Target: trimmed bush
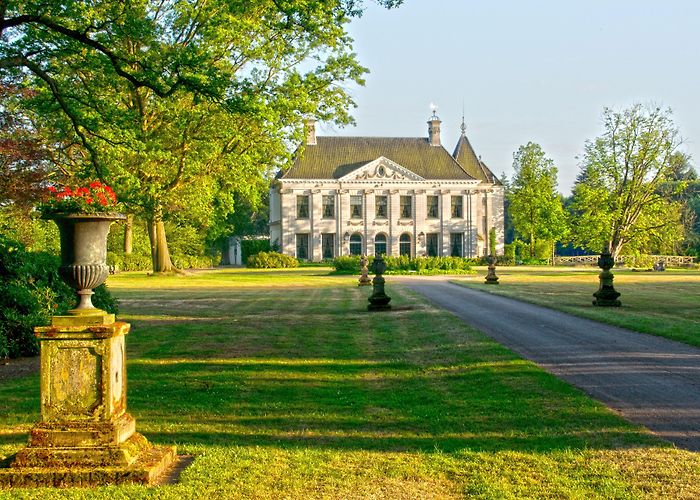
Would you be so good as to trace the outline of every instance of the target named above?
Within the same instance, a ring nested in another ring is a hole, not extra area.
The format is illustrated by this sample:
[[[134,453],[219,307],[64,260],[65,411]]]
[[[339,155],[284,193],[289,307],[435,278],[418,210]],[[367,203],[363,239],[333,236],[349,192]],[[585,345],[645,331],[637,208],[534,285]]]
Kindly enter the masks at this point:
[[[387,266],[386,274],[413,274],[413,273],[430,275],[431,274],[460,274],[472,272],[471,265],[475,262],[471,259],[456,257],[420,257],[411,258],[407,256],[385,256],[384,259]],[[360,256],[343,256],[334,259],[333,264],[337,274],[358,274],[360,271]],[[375,257],[369,256],[369,264],[370,266]]]
[[[335,269],[336,273],[341,274],[358,274],[360,271],[360,256],[342,256],[334,259],[332,264]]]
[[[174,266],[179,269],[198,269],[215,267],[218,263],[220,259],[217,257],[190,255],[175,255],[171,257]]]
[[[299,265],[298,260],[294,257],[274,252],[262,252],[251,256],[247,259],[246,264],[248,268],[262,268],[266,269],[271,268],[293,268]]]
[[[247,262],[248,258],[261,252],[270,252],[272,251],[269,238],[265,239],[253,239],[249,240],[245,239],[241,240],[241,256],[243,262]]]
[[[48,325],[53,314],[63,314],[77,303],[76,293],[59,277],[58,270],[61,261],[57,256],[41,252],[27,252],[23,245],[0,235],[0,358],[36,355],[38,351],[38,344],[33,331],[34,327]],[[94,289],[93,304],[97,307],[112,313],[117,313],[117,304],[104,285]]]
[[[108,252],[107,257],[107,264],[114,267],[117,272],[122,271],[152,271],[152,260],[150,256],[133,254],[126,255],[113,252]],[[174,266],[179,269],[195,269],[216,267],[219,261],[219,257],[188,255],[172,255],[171,258]]]

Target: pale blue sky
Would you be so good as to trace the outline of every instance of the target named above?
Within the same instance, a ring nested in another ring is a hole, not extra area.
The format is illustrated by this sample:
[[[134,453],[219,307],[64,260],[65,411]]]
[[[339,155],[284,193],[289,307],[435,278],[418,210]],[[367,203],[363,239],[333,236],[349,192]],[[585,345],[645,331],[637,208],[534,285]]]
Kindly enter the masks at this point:
[[[463,102],[468,136],[476,151],[496,174],[512,173],[512,153],[530,140],[540,143],[559,168],[559,190],[568,194],[578,171],[577,155],[581,154],[586,139],[592,139],[601,132],[601,113],[604,106],[622,108],[636,102],[651,102],[673,108],[675,121],[685,139],[684,149],[700,160],[700,57],[700,1],[595,0],[560,1],[408,0],[399,9],[387,11],[370,3],[365,15],[350,26],[360,61],[371,70],[365,87],[350,89],[359,107],[353,112],[358,126],[341,128],[319,123],[319,135],[426,136],[431,101],[437,105],[442,124],[442,143],[451,153],[457,141]]]

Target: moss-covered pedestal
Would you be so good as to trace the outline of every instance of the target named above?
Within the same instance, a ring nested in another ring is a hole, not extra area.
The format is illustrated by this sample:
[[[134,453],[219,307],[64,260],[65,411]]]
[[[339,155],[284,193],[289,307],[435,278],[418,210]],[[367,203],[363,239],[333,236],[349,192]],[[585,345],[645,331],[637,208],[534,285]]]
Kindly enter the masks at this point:
[[[0,469],[0,486],[9,487],[64,486],[91,486],[129,482],[150,483],[172,464],[175,458],[175,446],[157,447],[150,444],[145,437],[135,432],[135,420],[126,410],[125,335],[129,332],[130,324],[115,321],[113,315],[98,311],[102,314],[54,317],[52,325],[35,329],[41,344],[41,420],[31,431],[28,445],[18,452],[7,468]]]
[[[17,453],[8,468],[0,469],[0,485],[6,487],[65,486],[90,486],[129,482],[150,483],[172,464],[175,458],[175,447],[153,447],[143,436],[135,432],[135,420],[126,410],[125,335],[129,332],[130,324],[115,321],[114,316],[95,309],[93,314],[54,317],[52,325],[35,329],[41,344],[41,420],[31,431],[28,445]]]

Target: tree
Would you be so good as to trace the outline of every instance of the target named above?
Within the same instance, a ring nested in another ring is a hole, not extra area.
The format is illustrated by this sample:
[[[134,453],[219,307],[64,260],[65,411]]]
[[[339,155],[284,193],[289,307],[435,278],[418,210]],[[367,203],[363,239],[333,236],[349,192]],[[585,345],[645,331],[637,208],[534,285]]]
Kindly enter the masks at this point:
[[[553,245],[565,235],[567,228],[565,215],[562,205],[561,198],[557,192],[557,170],[552,160],[546,156],[540,145],[529,141],[527,145],[521,146],[514,155],[514,175],[511,181],[508,195],[509,209],[513,227],[516,233],[526,238],[530,245],[530,256],[534,258],[535,244],[539,239],[552,240]]]
[[[41,198],[43,190],[42,184],[49,170],[49,156],[47,150],[26,116],[19,112],[15,103],[18,99],[29,98],[29,91],[15,88],[0,84],[0,98],[2,102],[0,109],[0,207],[14,206],[21,207],[30,207]]]
[[[603,112],[604,133],[599,137],[586,143],[580,172],[573,190],[572,211],[573,242],[595,252],[606,247],[615,258],[624,251],[644,252],[671,247],[683,237],[680,203],[671,201],[660,187],[680,170],[681,155],[676,154],[681,141],[677,130],[671,119],[671,111],[637,104],[620,112],[607,108]]]
[[[208,218],[223,217],[234,208],[230,198],[233,192],[255,196],[250,188],[263,184],[257,181],[290,156],[290,145],[301,139],[300,120],[305,114],[342,124],[352,122],[348,110],[354,103],[339,83],[351,81],[361,83],[365,69],[358,64],[344,27],[350,17],[361,14],[361,2],[350,0],[320,1],[255,1],[161,2],[156,0],[85,2],[0,2],[0,68],[12,69],[2,77],[31,86],[38,93],[30,108],[45,121],[43,126],[67,145],[59,162],[77,176],[95,176],[114,187],[122,201],[149,220],[154,271],[171,270],[163,220],[178,210],[205,224]],[[387,8],[400,4],[398,0],[382,0]]]

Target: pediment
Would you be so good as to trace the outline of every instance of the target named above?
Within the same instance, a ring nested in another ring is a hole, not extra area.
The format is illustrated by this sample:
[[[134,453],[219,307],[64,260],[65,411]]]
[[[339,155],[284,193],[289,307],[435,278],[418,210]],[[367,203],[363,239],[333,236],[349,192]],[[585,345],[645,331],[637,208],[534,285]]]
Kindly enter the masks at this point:
[[[421,181],[425,179],[404,167],[383,156],[361,166],[349,173],[339,179],[341,181],[366,180],[402,180]]]

